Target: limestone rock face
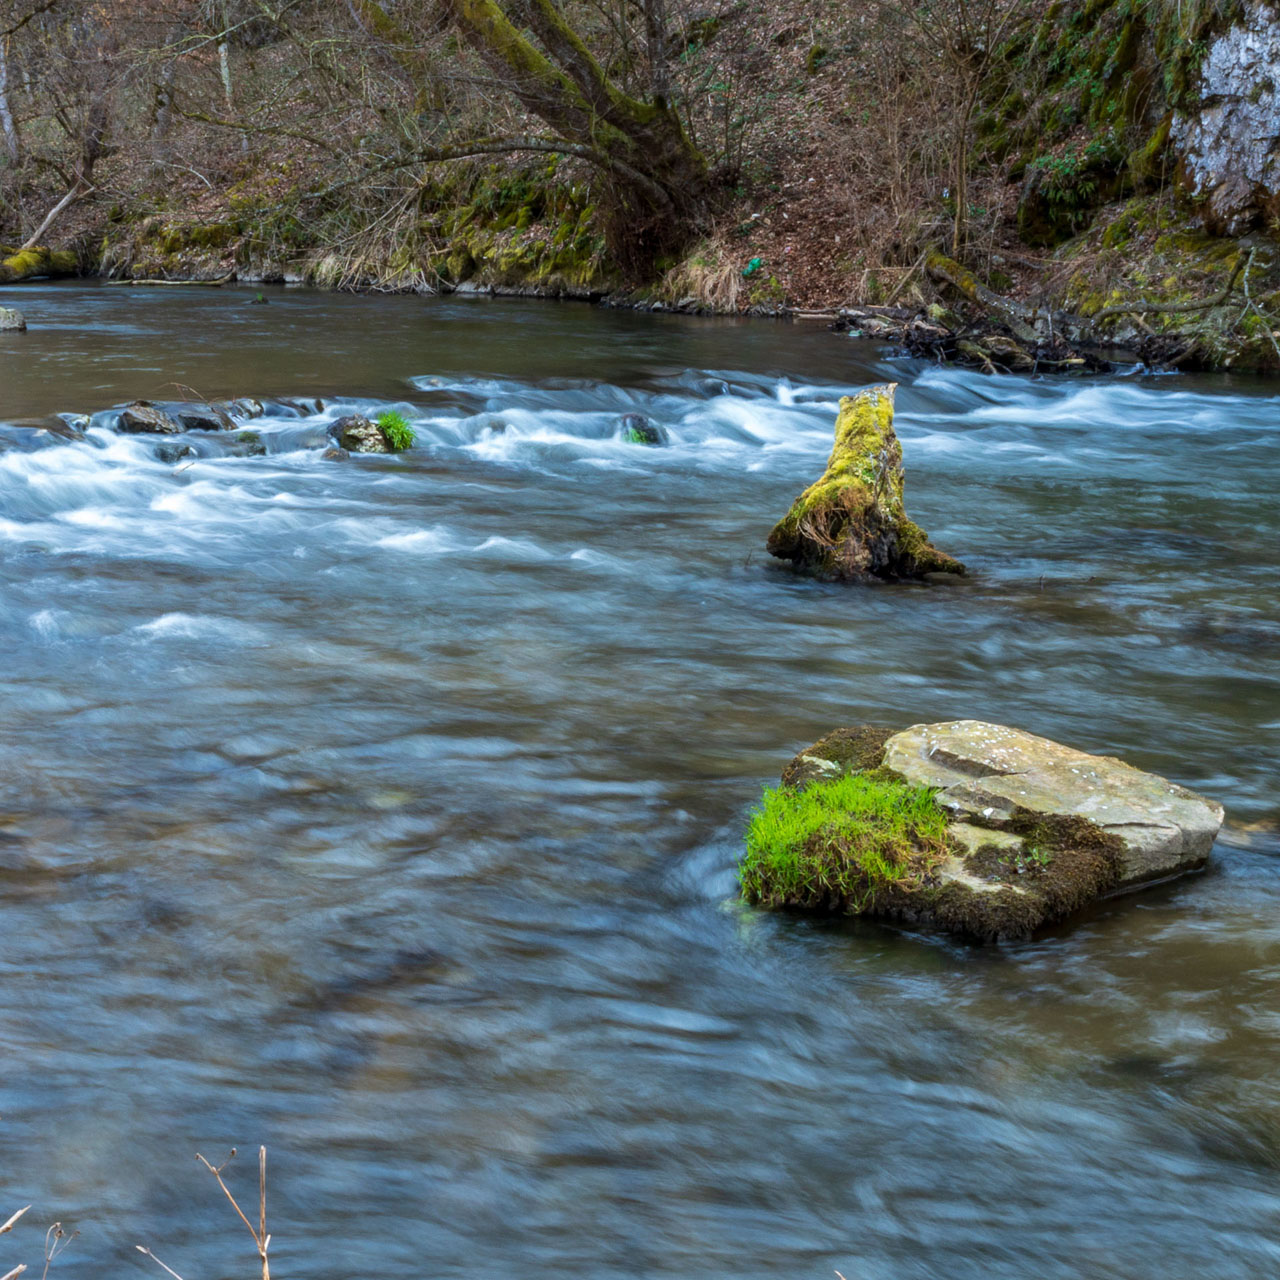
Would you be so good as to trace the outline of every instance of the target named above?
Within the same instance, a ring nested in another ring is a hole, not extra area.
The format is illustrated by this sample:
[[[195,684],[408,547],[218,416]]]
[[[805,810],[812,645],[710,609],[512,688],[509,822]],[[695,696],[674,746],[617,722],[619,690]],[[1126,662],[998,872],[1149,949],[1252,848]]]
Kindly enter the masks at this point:
[[[27,325],[24,316],[18,309],[0,306],[0,332],[13,331],[26,331]]]
[[[1241,19],[1212,41],[1202,64],[1198,105],[1174,116],[1171,135],[1193,194],[1203,198],[1206,226],[1213,234],[1239,236],[1265,216],[1280,208],[1280,14],[1266,4],[1248,4]]]
[[[924,531],[907,517],[903,503],[902,451],[893,427],[895,384],[884,384],[842,399],[835,429],[835,444],[823,476],[799,496],[768,537],[767,548],[773,556],[791,561],[798,570],[826,579],[850,582],[920,578],[931,572],[964,573],[961,563],[932,547]]]
[[[938,802],[961,818],[1006,822],[1020,812],[1083,817],[1122,842],[1120,877],[1112,892],[1203,867],[1225,815],[1221,806],[1159,776],[1141,771],[1114,758],[1094,756],[1014,728],[968,720],[913,726],[886,741],[883,765],[911,783],[939,788]]]

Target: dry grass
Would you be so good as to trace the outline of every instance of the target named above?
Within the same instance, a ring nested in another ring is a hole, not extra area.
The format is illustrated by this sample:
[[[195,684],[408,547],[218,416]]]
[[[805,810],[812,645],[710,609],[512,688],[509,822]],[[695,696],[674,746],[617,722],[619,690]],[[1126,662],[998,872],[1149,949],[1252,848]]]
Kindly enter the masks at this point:
[[[723,240],[712,240],[700,245],[683,261],[666,273],[656,291],[661,299],[675,305],[692,301],[701,309],[716,313],[736,313],[746,288],[742,267],[736,256],[732,256]]]

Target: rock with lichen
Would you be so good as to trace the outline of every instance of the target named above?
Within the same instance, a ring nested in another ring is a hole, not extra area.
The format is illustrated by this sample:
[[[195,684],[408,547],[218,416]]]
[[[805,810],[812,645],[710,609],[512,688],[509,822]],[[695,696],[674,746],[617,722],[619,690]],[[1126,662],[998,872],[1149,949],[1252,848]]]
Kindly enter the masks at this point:
[[[969,720],[912,726],[900,732],[869,727],[836,730],[796,756],[783,772],[781,789],[765,796],[786,813],[786,798],[833,787],[853,774],[917,804],[923,795],[945,816],[945,835],[933,830],[916,843],[877,846],[874,829],[862,819],[844,826],[837,813],[803,836],[801,846],[751,860],[750,839],[743,880],[745,896],[761,905],[795,907],[887,919],[983,941],[1024,937],[1064,920],[1095,900],[1203,868],[1224,817],[1220,805],[1179,785],[1115,759],[1088,754],[1014,728]]]
[[[650,446],[660,446],[668,443],[668,438],[663,428],[654,424],[641,413],[628,413],[622,417],[620,424],[621,438],[628,443]]]
[[[162,408],[148,401],[138,400],[126,406],[120,413],[116,430],[132,434],[176,434],[182,432],[183,428],[171,415]]]
[[[389,453],[394,451],[382,427],[364,416],[356,414],[343,417],[332,423],[330,434],[340,448],[352,453]]]
[[[852,582],[922,578],[932,572],[965,573],[960,562],[931,546],[925,532],[907,517],[903,502],[904,481],[901,446],[893,429],[895,384],[883,384],[842,399],[835,429],[835,444],[823,475],[800,495],[768,537],[767,548],[772,555],[790,561],[799,570],[824,579]]]
[[[0,306],[0,332],[13,331],[20,332],[26,330],[27,326],[25,318],[18,309]]]

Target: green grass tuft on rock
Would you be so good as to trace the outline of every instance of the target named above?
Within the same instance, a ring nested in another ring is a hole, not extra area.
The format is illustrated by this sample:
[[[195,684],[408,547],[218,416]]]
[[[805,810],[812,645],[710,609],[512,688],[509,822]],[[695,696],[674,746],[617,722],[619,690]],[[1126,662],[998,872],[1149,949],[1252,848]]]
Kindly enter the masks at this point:
[[[749,902],[767,906],[792,906],[850,912],[867,910],[883,892],[919,884],[950,851],[946,815],[935,803],[933,790],[870,774],[852,774],[825,781],[815,781],[802,790],[786,787],[766,789],[759,807],[752,814],[746,834],[746,853],[739,870],[740,891]]]
[[[404,415],[395,410],[387,410],[378,415],[375,420],[377,426],[381,429],[393,451],[400,451],[411,447],[416,439],[416,434]]]

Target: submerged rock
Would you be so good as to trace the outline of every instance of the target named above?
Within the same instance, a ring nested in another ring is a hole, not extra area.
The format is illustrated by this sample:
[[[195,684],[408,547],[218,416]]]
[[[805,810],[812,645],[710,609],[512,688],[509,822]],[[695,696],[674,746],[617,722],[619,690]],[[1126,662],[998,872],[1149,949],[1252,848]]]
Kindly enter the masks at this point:
[[[81,414],[59,413],[48,420],[45,428],[51,435],[61,439],[81,441],[85,439],[85,434],[91,425],[90,416]]]
[[[249,430],[241,430],[234,438],[234,442],[227,448],[226,455],[233,457],[256,457],[265,456],[268,452],[265,444],[257,431]]]
[[[363,415],[349,415],[335,421],[330,429],[331,434],[341,448],[353,453],[390,453],[394,450],[381,427]]]
[[[163,463],[172,464],[179,462],[183,459],[197,456],[194,448],[189,444],[178,442],[162,443],[155,446],[153,453],[157,460]]]
[[[320,456],[322,460],[337,462],[346,461],[350,459],[350,453],[344,448],[336,446],[330,446],[324,450]]]
[[[183,430],[182,426],[164,410],[150,402],[140,400],[127,405],[121,412],[117,426],[118,431],[129,433],[145,433],[178,434]]]
[[[862,850],[825,828],[803,850],[818,861],[802,888],[744,874],[744,893],[763,905],[796,907],[890,919],[984,941],[1019,938],[1064,919],[1094,900],[1202,868],[1224,818],[1221,806],[1181,786],[1110,757],[1094,756],[1014,728],[970,720],[913,726],[901,732],[869,727],[837,730],[798,755],[782,774],[783,790],[795,794],[854,774],[924,789],[946,816],[946,840],[909,852],[888,870],[862,874],[857,862]]]
[[[195,405],[178,412],[177,417],[184,429],[215,432],[234,430],[234,423],[225,409],[211,405]]]
[[[893,428],[895,384],[883,384],[842,399],[835,429],[835,444],[823,476],[802,493],[768,537],[767,548],[773,556],[791,561],[798,570],[826,579],[853,582],[921,578],[933,572],[964,573],[962,564],[931,546],[924,531],[907,517],[903,503],[902,451]]]
[[[628,413],[622,417],[620,425],[622,438],[629,443],[651,446],[661,446],[668,443],[668,436],[664,429],[654,424],[641,413]]]
[[[229,402],[226,406],[226,410],[233,419],[255,419],[265,415],[265,407],[261,401],[252,397],[243,397]]]
[[[0,306],[0,332],[19,332],[27,330],[27,324],[24,316],[18,309]]]

